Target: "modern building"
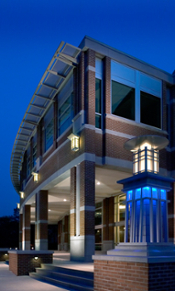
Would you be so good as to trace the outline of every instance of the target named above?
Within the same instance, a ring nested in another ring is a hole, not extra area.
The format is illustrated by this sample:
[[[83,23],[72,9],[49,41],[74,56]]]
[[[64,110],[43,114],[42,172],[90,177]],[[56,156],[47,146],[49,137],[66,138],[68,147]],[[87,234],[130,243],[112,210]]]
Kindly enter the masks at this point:
[[[30,237],[34,236],[36,250],[48,250],[48,225],[57,225],[58,250],[70,250],[72,260],[90,261],[95,250],[105,252],[124,240],[126,196],[121,190],[123,186],[115,182],[132,176],[133,168],[132,153],[123,147],[125,142],[136,137],[146,135],[154,135],[168,138],[169,142],[168,146],[157,154],[156,159],[159,159],[159,174],[168,177],[175,177],[175,76],[86,36],[77,48],[67,43],[61,42],[49,64],[34,93],[18,130],[12,151],[10,169],[12,182],[21,199],[20,204],[20,247],[24,250],[30,249],[32,244]],[[168,195],[168,236],[170,242],[174,242],[175,233],[174,228],[175,223],[174,200],[174,184]]]

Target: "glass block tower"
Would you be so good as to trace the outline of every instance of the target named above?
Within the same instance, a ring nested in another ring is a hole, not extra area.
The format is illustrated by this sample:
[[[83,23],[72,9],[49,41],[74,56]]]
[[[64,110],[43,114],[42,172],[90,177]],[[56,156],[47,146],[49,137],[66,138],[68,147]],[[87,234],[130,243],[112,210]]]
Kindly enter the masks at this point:
[[[168,225],[167,202],[167,193],[171,188],[171,184],[173,179],[158,175],[159,167],[159,150],[163,149],[168,144],[168,140],[164,137],[152,135],[147,135],[145,136],[140,136],[130,140],[125,143],[125,149],[129,150],[133,152],[133,176],[117,182],[124,185],[123,190],[126,194],[126,212],[125,235],[125,242],[136,243],[163,243],[168,242]]]

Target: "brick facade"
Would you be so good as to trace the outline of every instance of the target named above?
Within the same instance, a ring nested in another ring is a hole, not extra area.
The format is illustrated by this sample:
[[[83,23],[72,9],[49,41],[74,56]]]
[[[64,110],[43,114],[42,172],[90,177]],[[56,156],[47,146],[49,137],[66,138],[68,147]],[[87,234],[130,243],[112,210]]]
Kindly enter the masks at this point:
[[[85,47],[81,52],[77,60],[78,64],[73,70],[73,87],[74,91],[73,108],[75,119],[81,111],[82,117],[82,123],[76,133],[80,138],[80,149],[75,152],[71,150],[70,144],[69,135],[74,132],[74,120],[71,127],[66,129],[62,135],[58,137],[57,130],[58,124],[58,100],[56,95],[53,104],[54,131],[53,138],[53,144],[44,154],[44,116],[37,126],[37,158],[41,160],[39,164],[39,179],[38,184],[34,182],[33,178],[29,177],[24,188],[25,198],[21,202],[22,206],[32,193],[41,199],[36,204],[40,203],[40,211],[37,210],[35,240],[47,240],[48,201],[46,191],[41,190],[46,187],[45,182],[56,179],[56,174],[70,171],[70,237],[76,237],[76,229],[76,167],[80,165],[80,236],[94,236],[94,230],[95,190],[95,167],[104,167],[104,169],[111,169],[131,174],[132,160],[132,153],[124,149],[124,145],[127,140],[133,137],[143,135],[158,135],[166,137],[170,137],[170,147],[168,151],[165,149],[160,152],[160,168],[168,175],[173,176],[175,153],[174,146],[175,148],[175,113],[175,86],[168,83],[160,72],[156,72],[159,76],[155,77],[156,71],[151,68],[149,70],[143,66],[141,72],[161,80],[162,88],[162,128],[160,129],[122,118],[111,114],[111,58],[114,59],[115,52],[109,48],[104,55],[104,48],[102,45],[100,52],[95,52],[95,46],[90,47]],[[102,115],[103,125],[101,129],[95,128],[95,108],[96,104],[95,77],[95,57],[101,58],[103,70],[102,77],[102,92],[103,98]],[[114,197],[104,199],[103,218],[103,240],[108,241],[114,241]],[[173,241],[175,236],[174,207],[174,189],[168,195],[171,203],[168,205],[169,211],[170,237]],[[167,88],[170,88],[171,96],[170,118],[171,128],[168,130],[167,97]],[[62,221],[58,222],[58,246],[62,249]],[[21,176],[21,189],[25,178],[27,158],[25,153]],[[66,230],[64,234],[64,242],[68,244],[68,235],[67,224],[68,218],[65,218],[65,224]],[[140,68],[140,63],[135,66],[136,59],[132,68],[136,69]],[[32,140],[31,142],[31,164],[32,162]],[[119,63],[123,63],[123,55],[119,61]],[[64,213],[61,219],[68,213]]]

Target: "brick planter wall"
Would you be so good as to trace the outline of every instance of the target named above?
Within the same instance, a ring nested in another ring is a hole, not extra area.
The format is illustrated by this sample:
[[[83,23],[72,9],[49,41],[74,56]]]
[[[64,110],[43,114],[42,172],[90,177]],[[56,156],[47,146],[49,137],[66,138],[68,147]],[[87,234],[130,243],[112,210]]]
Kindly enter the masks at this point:
[[[41,267],[41,264],[45,263],[48,264],[52,264],[53,260],[53,252],[49,251],[9,251],[9,270],[13,272],[16,276],[27,275],[31,272],[35,271],[35,268]],[[35,257],[39,257],[38,258],[36,261]]]
[[[175,262],[155,263],[146,263],[126,262],[99,260],[94,260],[94,291],[153,291],[175,291]]]

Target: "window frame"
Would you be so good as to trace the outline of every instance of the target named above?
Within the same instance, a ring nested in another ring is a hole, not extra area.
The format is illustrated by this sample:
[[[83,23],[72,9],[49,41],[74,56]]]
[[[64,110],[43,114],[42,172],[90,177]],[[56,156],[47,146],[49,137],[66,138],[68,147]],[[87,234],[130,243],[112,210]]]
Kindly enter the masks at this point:
[[[110,108],[111,112],[111,115],[121,119],[128,120],[129,124],[131,122],[139,124],[143,126],[150,127],[159,130],[163,129],[162,128],[163,116],[162,109],[163,103],[162,105],[163,100],[162,95],[162,80],[128,66],[111,59],[111,96],[110,100],[111,104]],[[135,120],[128,119],[124,117],[119,116],[112,113],[112,81],[115,81],[121,84],[131,87],[135,89]],[[150,125],[141,122],[141,117],[140,113],[141,107],[140,99],[141,91],[145,93],[149,94],[155,97],[160,98],[160,128],[155,126]]]

